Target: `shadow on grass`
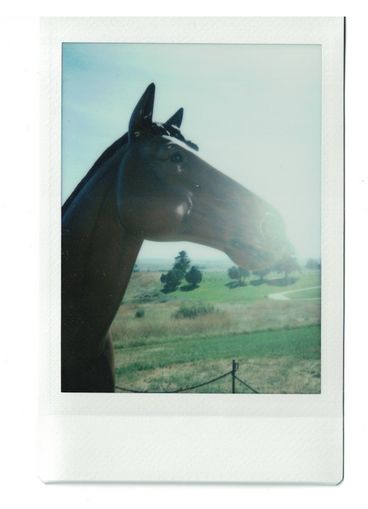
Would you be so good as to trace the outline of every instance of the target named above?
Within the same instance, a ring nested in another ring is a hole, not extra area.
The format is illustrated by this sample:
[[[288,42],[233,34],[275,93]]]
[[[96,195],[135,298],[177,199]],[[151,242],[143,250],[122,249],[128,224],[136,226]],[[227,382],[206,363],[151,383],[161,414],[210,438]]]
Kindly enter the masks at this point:
[[[167,294],[175,292],[178,288],[179,287],[171,288],[167,288],[165,287],[159,291],[162,293]]]
[[[185,292],[192,291],[200,287],[196,284],[188,284],[180,287],[180,290]]]
[[[238,287],[243,287],[247,286],[247,283],[243,281],[233,281],[226,283],[226,285],[229,289],[240,288]]]
[[[269,280],[267,282],[268,285],[273,286],[278,286],[283,287],[291,285],[295,283],[298,279],[299,278],[293,277],[288,277],[286,278],[281,278]]]
[[[164,287],[164,288],[160,290],[161,292],[165,294],[172,293],[178,290],[185,292],[193,291],[194,290],[200,287],[196,284],[193,285],[187,284],[179,287],[171,288]]]
[[[257,280],[252,280],[250,283],[251,285],[256,286],[260,286],[260,285],[268,283],[268,280],[262,279],[255,279]]]

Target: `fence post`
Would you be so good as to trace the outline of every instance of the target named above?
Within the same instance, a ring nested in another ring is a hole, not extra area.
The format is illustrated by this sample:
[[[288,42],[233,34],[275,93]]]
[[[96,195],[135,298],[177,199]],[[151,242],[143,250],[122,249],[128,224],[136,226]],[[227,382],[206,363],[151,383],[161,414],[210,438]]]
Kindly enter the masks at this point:
[[[232,377],[232,393],[234,394],[236,392],[235,389],[235,373],[238,367],[238,366],[235,360],[232,360],[232,369],[231,373]]]

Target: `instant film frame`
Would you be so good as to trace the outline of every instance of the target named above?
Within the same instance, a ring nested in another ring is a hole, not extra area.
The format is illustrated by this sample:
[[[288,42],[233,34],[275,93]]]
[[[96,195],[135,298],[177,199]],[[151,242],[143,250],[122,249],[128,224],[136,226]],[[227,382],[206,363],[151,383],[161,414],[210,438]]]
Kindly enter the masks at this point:
[[[40,420],[39,425],[40,461],[39,473],[42,479],[49,482],[74,481],[146,481],[227,482],[339,483],[343,476],[343,153],[344,118],[343,105],[344,63],[344,20],[340,18],[170,18],[139,18],[51,18],[42,20],[42,151],[42,319],[43,327],[40,348]],[[212,394],[97,394],[60,392],[60,246],[61,92],[61,47],[66,42],[177,43],[225,44],[320,44],[322,55],[322,300],[321,394]]]

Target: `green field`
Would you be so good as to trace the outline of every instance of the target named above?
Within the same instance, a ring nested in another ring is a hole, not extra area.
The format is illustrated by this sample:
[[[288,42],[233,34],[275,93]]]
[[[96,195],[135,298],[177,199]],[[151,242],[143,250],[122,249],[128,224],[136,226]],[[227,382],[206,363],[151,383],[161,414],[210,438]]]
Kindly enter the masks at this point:
[[[291,284],[286,285],[284,280],[271,275],[262,283],[255,279],[244,286],[230,288],[226,271],[205,272],[199,288],[189,291],[178,290],[167,294],[161,293],[160,272],[138,272],[133,274],[123,303],[112,326],[115,354],[117,385],[139,391],[158,392],[168,392],[198,384],[230,371],[232,358],[239,363],[238,376],[260,393],[320,393],[320,305],[319,294],[320,271],[305,271]],[[192,392],[210,393],[231,392],[231,378],[227,377],[219,381],[199,388]],[[287,292],[291,290],[301,290],[290,294],[289,300],[273,300],[268,297],[271,293]],[[236,392],[250,392],[244,385],[236,383]]]
[[[311,288],[309,289],[301,290],[297,292],[293,293],[292,293],[288,296],[292,299],[303,299],[301,300],[310,299],[320,299],[321,297],[321,293],[320,288]]]

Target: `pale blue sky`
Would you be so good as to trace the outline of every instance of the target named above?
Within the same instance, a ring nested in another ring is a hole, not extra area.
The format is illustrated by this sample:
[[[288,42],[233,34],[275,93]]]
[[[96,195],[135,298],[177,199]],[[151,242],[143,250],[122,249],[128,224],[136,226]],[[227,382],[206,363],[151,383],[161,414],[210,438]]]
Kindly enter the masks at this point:
[[[68,43],[63,45],[63,133],[62,156],[62,192],[64,201],[103,150],[126,131],[131,113],[137,101],[150,82],[156,83],[155,120],[164,121],[180,107],[184,107],[182,130],[185,136],[199,145],[199,156],[276,206],[284,218],[290,238],[300,257],[320,256],[321,106],[321,51],[319,45],[262,45],[82,44]],[[145,242],[139,257],[172,257],[181,249],[186,249],[193,259],[208,258],[225,258],[220,252],[189,243],[159,243]]]

